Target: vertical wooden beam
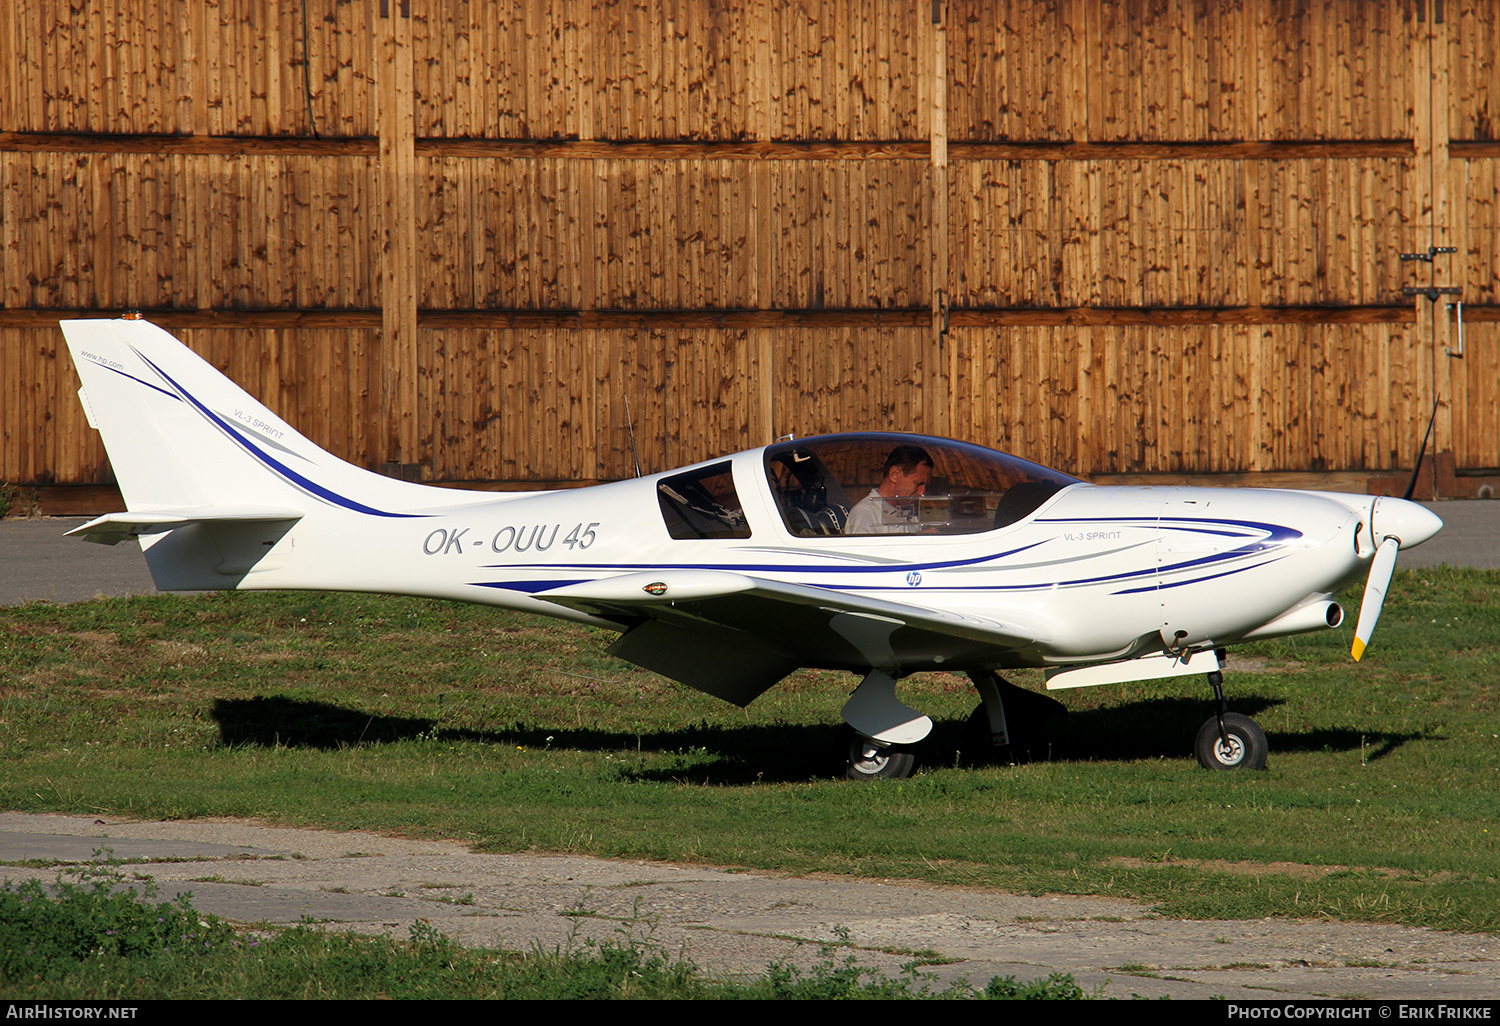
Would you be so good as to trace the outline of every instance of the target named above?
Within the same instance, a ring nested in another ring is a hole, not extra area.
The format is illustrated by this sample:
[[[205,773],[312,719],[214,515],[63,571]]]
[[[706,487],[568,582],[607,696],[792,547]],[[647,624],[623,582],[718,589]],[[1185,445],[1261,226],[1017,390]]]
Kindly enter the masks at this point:
[[[1409,36],[1413,63],[1411,108],[1414,155],[1415,187],[1412,191],[1415,208],[1410,214],[1409,252],[1424,253],[1438,244],[1434,146],[1437,141],[1434,119],[1436,101],[1433,63],[1435,55],[1433,12],[1429,0],[1416,0],[1418,17]],[[1439,360],[1435,328],[1438,320],[1434,303],[1423,295],[1413,296],[1415,322],[1413,328],[1417,366],[1412,368],[1414,380],[1406,411],[1405,428],[1412,437],[1412,459],[1416,460],[1437,393],[1436,377]],[[1410,263],[1412,270],[1405,279],[1418,288],[1439,284],[1435,275],[1440,266],[1446,266],[1446,259]],[[1435,437],[1428,444],[1428,459],[1442,449]]]
[[[1090,139],[1089,126],[1090,94],[1089,85],[1090,66],[1089,57],[1092,41],[1089,35],[1089,10],[1092,5],[1085,0],[1066,0],[1062,8],[1059,27],[1062,33],[1061,52],[1061,66],[1064,77],[1061,106],[1063,114],[1063,122],[1057,134],[1065,139],[1076,142],[1084,142]],[[1013,43],[1013,37],[1007,35],[1007,43]]]
[[[931,201],[929,224],[930,251],[929,282],[931,301],[931,344],[924,374],[925,405],[923,431],[946,436],[955,420],[952,384],[956,371],[953,349],[947,338],[949,291],[948,161],[946,116],[947,110],[947,0],[931,0],[930,48],[930,156]]]
[[[785,162],[760,161],[749,170],[745,178],[753,194],[751,208],[750,245],[754,247],[755,288],[753,301],[757,309],[768,310],[773,306],[777,225],[773,215],[772,180],[786,166]],[[753,138],[768,142],[773,138],[779,104],[773,104],[772,89],[773,58],[772,33],[772,0],[762,0],[752,5],[745,18],[754,26],[754,64],[751,72],[751,110],[749,123]],[[763,327],[752,330],[758,369],[753,413],[757,421],[751,425],[751,444],[769,443],[789,428],[778,422],[775,400],[777,380],[782,368],[776,357],[774,330]]]
[[[2,4],[0,8],[0,47],[13,56],[0,71],[0,122],[10,131],[25,130],[34,127],[23,119],[22,105],[23,87],[29,92],[35,92],[37,82],[31,72],[31,62],[26,59],[27,49],[40,49],[35,45],[26,47],[24,30],[20,24],[22,13],[18,4]]]
[[[1431,80],[1429,119],[1431,137],[1429,149],[1432,216],[1432,245],[1441,248],[1453,247],[1455,243],[1455,213],[1451,203],[1450,175],[1449,24],[1455,20],[1448,9],[1457,6],[1450,0],[1438,0],[1433,5],[1428,25],[1429,33]],[[1430,304],[1428,315],[1432,323],[1433,399],[1439,403],[1430,451],[1451,453],[1455,449],[1454,426],[1454,387],[1453,362],[1446,354],[1451,345],[1448,305],[1453,299],[1445,296]],[[1432,264],[1433,282],[1440,286],[1450,286],[1463,283],[1459,270],[1463,253],[1436,255]]]
[[[1494,236],[1484,225],[1481,209],[1493,210],[1495,198],[1500,198],[1492,176],[1482,173],[1476,165],[1496,165],[1495,161],[1472,162],[1462,158],[1448,161],[1447,196],[1451,219],[1450,243],[1458,250],[1453,259],[1451,283],[1465,290],[1457,299],[1467,302],[1482,300],[1487,277],[1481,239]],[[1487,411],[1495,408],[1494,382],[1500,380],[1494,369],[1495,350],[1492,346],[1486,354],[1459,362],[1448,359],[1453,389],[1453,453],[1458,468],[1491,467],[1500,435]],[[1445,63],[1449,76],[1450,109],[1472,113],[1487,101],[1479,64],[1488,64],[1491,76],[1496,69],[1495,29],[1479,5],[1450,3]],[[1458,326],[1450,322],[1450,347],[1458,348]],[[1473,325],[1466,329],[1466,347]],[[1491,361],[1487,373],[1484,359]]]
[[[181,57],[178,63],[175,86],[179,90],[177,124],[184,124],[195,135],[208,135],[208,45],[208,13],[200,3],[185,3],[177,9],[178,24],[181,28]]]
[[[595,200],[597,190],[595,162],[589,158],[577,161],[565,172],[573,184],[578,199],[579,265],[580,308],[592,311],[598,304],[597,268],[600,264],[601,250]],[[577,66],[565,72],[575,84],[573,91],[577,98],[574,127],[579,140],[595,139],[595,92],[598,87],[594,55],[602,48],[594,37],[596,29],[591,5],[584,4],[568,8],[567,32],[576,39]]]
[[[1424,251],[1433,243],[1430,230],[1432,214],[1431,179],[1431,53],[1427,0],[1415,0],[1417,17],[1407,38],[1411,49],[1412,66],[1410,107],[1414,155],[1413,167],[1414,187],[1410,192],[1412,207],[1408,212],[1408,241],[1403,250],[1414,253]],[[1409,442],[1397,437],[1396,449],[1404,455],[1408,450],[1415,461],[1432,403],[1422,383],[1430,364],[1432,320],[1429,301],[1419,295],[1412,297],[1414,320],[1411,331],[1412,342],[1410,352],[1417,357],[1403,381],[1402,433],[1416,440]],[[1431,264],[1411,263],[1402,280],[1414,286],[1432,285]],[[1398,466],[1406,463],[1405,459],[1397,459]],[[1420,494],[1415,498],[1431,498]]]
[[[379,171],[382,207],[381,298],[382,315],[381,361],[382,381],[380,406],[384,437],[380,450],[382,462],[412,465],[420,461],[417,449],[418,424],[417,295],[413,66],[411,18],[407,0],[388,0],[375,19],[378,52],[379,138]]]

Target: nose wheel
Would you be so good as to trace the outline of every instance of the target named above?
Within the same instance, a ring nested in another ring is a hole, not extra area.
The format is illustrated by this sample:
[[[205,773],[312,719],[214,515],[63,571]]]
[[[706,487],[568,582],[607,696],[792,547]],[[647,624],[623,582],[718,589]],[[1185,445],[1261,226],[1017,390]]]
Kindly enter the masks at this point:
[[[1200,764],[1205,768],[1215,770],[1250,769],[1264,769],[1267,763],[1268,745],[1264,732],[1254,720],[1238,713],[1224,713],[1222,719],[1222,726],[1218,715],[1209,718],[1199,730],[1195,744],[1195,753]]]
[[[1267,763],[1268,744],[1264,731],[1254,720],[1244,715],[1228,711],[1223,691],[1223,673],[1217,670],[1208,674],[1208,680],[1215,694],[1217,710],[1200,728],[1195,741],[1195,754],[1201,766],[1209,770],[1264,769]],[[1220,650],[1218,659],[1222,662],[1225,654]]]

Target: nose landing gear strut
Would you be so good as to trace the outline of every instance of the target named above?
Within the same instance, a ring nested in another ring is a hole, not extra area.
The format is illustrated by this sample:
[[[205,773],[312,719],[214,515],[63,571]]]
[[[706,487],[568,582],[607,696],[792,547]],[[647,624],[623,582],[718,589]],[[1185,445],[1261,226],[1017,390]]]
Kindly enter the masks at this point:
[[[1215,695],[1216,711],[1199,729],[1195,743],[1195,753],[1200,765],[1210,770],[1264,769],[1267,763],[1268,745],[1264,731],[1254,720],[1244,715],[1228,711],[1223,689],[1223,673],[1216,670],[1206,675]],[[1222,649],[1217,653],[1220,664],[1224,661],[1225,653]]]

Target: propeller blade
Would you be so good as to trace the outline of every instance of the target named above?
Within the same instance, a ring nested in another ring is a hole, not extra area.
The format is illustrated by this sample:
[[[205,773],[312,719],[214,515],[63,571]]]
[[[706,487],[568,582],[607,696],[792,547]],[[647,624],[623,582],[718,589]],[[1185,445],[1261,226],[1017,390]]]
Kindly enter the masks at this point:
[[[1371,563],[1351,651],[1354,661],[1360,661],[1380,616],[1388,585],[1393,574],[1401,541],[1394,537],[1387,537],[1380,545]]]

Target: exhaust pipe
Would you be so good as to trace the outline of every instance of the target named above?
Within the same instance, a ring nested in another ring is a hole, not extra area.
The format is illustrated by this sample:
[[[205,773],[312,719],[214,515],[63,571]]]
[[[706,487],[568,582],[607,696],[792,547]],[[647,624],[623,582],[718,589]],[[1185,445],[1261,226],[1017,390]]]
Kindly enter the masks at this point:
[[[1338,627],[1343,621],[1344,616],[1342,608],[1337,602],[1318,600],[1296,608],[1244,635],[1242,640],[1247,641],[1282,636]]]

